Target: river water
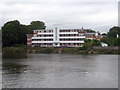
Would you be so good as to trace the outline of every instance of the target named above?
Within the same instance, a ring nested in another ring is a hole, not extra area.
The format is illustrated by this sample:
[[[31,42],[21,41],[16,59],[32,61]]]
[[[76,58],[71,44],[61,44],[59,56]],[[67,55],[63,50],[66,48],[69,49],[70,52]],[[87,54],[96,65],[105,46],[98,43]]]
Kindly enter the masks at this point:
[[[118,55],[80,55],[60,54],[25,54],[27,55],[17,54],[18,53],[10,55],[6,54],[6,56],[3,56],[2,81],[3,84],[2,85],[3,88],[118,88]]]

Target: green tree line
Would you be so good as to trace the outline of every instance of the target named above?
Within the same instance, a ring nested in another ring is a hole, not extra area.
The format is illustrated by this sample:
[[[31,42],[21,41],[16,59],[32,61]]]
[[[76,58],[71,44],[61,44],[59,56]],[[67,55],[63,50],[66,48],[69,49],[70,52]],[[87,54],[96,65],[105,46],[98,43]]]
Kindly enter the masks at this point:
[[[105,42],[106,43],[110,45],[108,46],[120,46],[120,27],[116,26],[115,26],[111,28],[110,29],[107,34],[107,36],[101,39],[101,42]],[[117,36],[118,34],[118,38]]]
[[[29,24],[31,25],[27,25],[19,24],[21,23],[17,20],[13,20],[15,21],[10,21],[4,24],[2,28],[2,46],[5,47],[13,46],[18,45],[26,45],[27,43],[27,38],[26,34],[30,34],[33,33],[33,30],[38,29],[45,29],[46,27],[44,22],[40,21],[33,21]]]
[[[107,33],[105,37],[104,36],[101,40],[93,39],[94,40],[89,39],[85,39],[85,42],[83,47],[88,48],[89,48],[93,46],[101,46],[101,42],[107,43],[109,46],[120,46],[120,36],[119,38],[120,34],[120,27],[116,26],[115,26],[111,28],[110,29]],[[89,32],[94,32],[96,31],[90,30],[86,31]],[[118,38],[117,36],[118,34]]]

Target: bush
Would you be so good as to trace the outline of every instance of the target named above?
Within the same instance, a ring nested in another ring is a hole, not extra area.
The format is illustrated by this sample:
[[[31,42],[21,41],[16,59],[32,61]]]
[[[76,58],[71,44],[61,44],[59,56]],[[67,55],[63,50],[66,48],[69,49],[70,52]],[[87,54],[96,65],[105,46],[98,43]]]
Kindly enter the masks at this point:
[[[43,53],[49,54],[50,53],[54,52],[54,49],[51,47],[46,47],[45,49],[44,47]]]
[[[24,47],[26,45],[20,44],[15,44],[14,47]]]

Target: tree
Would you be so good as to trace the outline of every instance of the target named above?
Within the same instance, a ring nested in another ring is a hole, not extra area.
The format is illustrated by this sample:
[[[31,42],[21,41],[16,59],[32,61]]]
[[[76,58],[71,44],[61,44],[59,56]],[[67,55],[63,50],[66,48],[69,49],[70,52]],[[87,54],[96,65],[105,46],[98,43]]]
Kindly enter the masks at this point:
[[[8,22],[5,24],[4,25],[2,28],[2,40],[3,46],[11,46],[15,44],[17,44],[17,42],[18,42],[20,37],[18,36],[20,31],[20,22],[17,20],[12,21]]]
[[[120,46],[120,36],[119,38],[115,38],[113,42],[113,45],[116,46]]]
[[[95,31],[90,29],[85,30],[89,33],[95,33]]]
[[[17,44],[18,44],[22,45],[20,44],[25,45],[27,44],[27,39],[26,34],[30,34],[34,32],[31,30],[36,29],[44,29],[45,27],[45,26],[44,22],[38,21],[32,21],[30,25],[25,25],[19,24],[21,23],[17,20],[13,20],[15,21],[10,21],[4,24],[4,26],[2,28],[2,42],[3,46],[7,47],[8,46],[13,46]]]
[[[45,29],[46,27],[44,22],[40,21],[32,21],[29,26],[28,26],[30,30],[41,29]]]
[[[107,34],[107,37],[111,37],[116,38],[117,34],[120,36],[120,27],[115,26],[111,28]]]
[[[101,42],[99,40],[95,39],[92,41],[93,46],[101,46]]]
[[[119,42],[120,44],[119,37],[117,40],[117,33],[120,37],[120,27],[116,26],[115,26],[111,28],[110,27],[109,33],[108,31],[107,36],[101,39],[101,42],[105,42],[106,43],[110,45],[108,46],[118,46]]]
[[[103,38],[99,41],[106,43],[110,46],[114,46],[113,45],[114,38],[112,37],[106,37],[104,38]]]
[[[101,45],[100,41],[96,39],[90,40],[91,39],[87,39],[86,38],[85,43],[84,45],[89,47],[94,46],[101,46]]]
[[[84,45],[86,46],[90,46],[91,48],[92,44],[92,40],[90,39],[85,39],[85,41]]]

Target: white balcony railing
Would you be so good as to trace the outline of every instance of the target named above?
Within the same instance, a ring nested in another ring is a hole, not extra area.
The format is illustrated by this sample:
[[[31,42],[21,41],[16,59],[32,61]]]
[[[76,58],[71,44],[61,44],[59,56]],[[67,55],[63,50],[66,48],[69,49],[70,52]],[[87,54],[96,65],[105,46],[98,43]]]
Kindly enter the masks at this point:
[[[32,41],[32,43],[53,43],[53,41]]]
[[[32,39],[53,39],[53,37],[32,37]]]
[[[53,32],[47,32],[49,33],[45,32],[47,33],[36,33],[39,35],[46,35],[53,34]]]
[[[84,38],[83,39],[87,37],[84,36],[73,36],[69,37],[60,37],[58,38],[65,39],[71,39],[78,38],[76,39],[80,38]]]
[[[59,32],[59,34],[78,34],[78,32]]]
[[[84,43],[84,41],[58,41],[61,43]]]
[[[84,43],[84,41],[57,41],[57,43]],[[32,41],[32,43],[54,43],[54,41]]]

